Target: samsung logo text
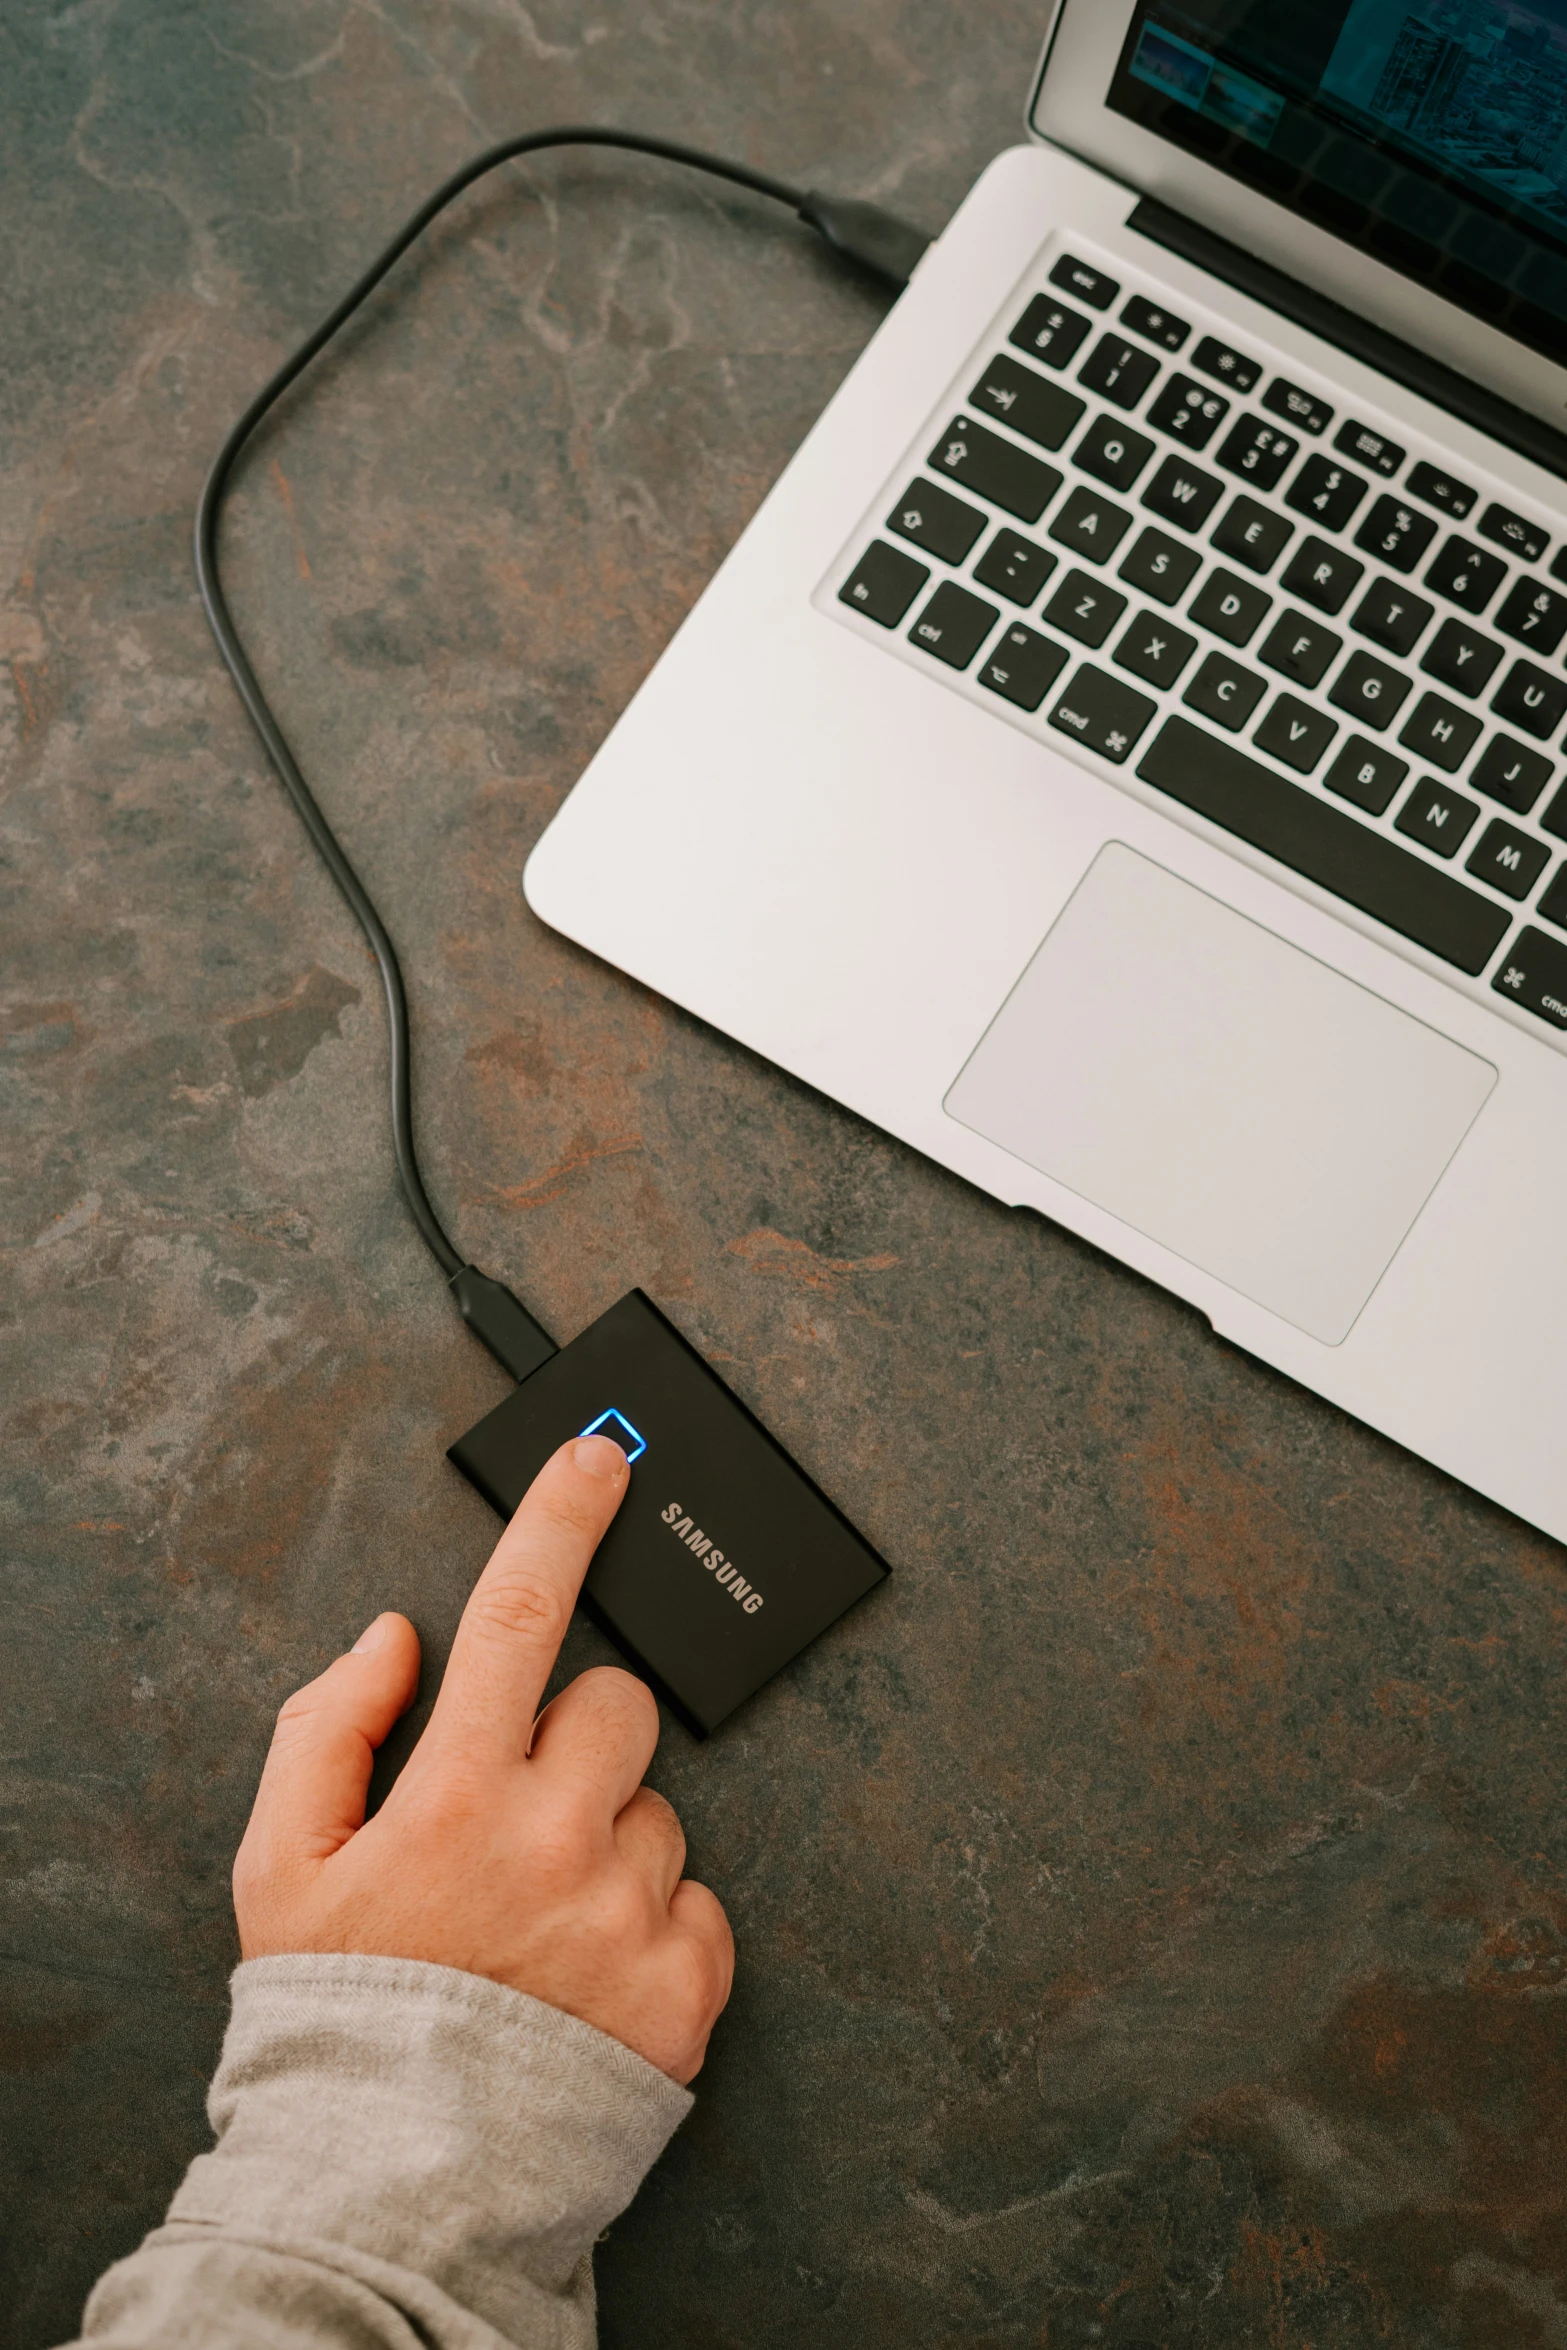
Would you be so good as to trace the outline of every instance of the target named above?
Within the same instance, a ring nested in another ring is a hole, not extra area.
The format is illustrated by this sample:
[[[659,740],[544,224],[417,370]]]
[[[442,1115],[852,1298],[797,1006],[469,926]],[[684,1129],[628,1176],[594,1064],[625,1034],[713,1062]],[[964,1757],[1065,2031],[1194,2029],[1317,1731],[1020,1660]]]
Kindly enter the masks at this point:
[[[765,1605],[762,1595],[749,1585],[736,1568],[682,1509],[676,1500],[665,1508],[661,1516],[675,1534],[715,1577],[717,1583],[728,1590],[730,1597],[740,1603],[747,1614],[755,1614]]]

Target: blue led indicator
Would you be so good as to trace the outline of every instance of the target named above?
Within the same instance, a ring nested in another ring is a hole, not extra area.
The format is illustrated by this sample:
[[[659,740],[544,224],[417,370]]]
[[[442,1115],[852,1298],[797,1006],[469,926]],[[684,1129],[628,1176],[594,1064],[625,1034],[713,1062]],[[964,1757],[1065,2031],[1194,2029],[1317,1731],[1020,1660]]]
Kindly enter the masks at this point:
[[[620,1445],[626,1454],[628,1465],[638,1460],[647,1449],[646,1440],[619,1410],[611,1409],[604,1412],[582,1431],[581,1435],[603,1434]]]

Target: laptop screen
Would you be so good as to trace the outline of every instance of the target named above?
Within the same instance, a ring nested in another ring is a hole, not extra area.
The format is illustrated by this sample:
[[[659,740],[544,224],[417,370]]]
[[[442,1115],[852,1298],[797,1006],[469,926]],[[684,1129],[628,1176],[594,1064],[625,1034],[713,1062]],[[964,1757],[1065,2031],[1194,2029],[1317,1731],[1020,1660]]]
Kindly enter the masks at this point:
[[[1555,361],[1567,361],[1567,0],[1221,0],[1139,0],[1108,100],[1111,108],[1348,240]]]

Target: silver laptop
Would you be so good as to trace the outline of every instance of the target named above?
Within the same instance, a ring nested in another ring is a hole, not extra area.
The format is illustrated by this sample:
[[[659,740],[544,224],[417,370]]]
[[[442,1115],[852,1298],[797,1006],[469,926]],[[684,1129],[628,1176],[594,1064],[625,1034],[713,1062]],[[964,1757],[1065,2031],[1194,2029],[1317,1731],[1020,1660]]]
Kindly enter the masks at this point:
[[[525,889],[542,919],[1003,1201],[1039,1210],[1192,1303],[1220,1333],[1563,1540],[1567,1535],[1567,480],[1567,19],[1516,0],[1066,0],[1053,18],[1024,144],[990,166],[536,850]]]

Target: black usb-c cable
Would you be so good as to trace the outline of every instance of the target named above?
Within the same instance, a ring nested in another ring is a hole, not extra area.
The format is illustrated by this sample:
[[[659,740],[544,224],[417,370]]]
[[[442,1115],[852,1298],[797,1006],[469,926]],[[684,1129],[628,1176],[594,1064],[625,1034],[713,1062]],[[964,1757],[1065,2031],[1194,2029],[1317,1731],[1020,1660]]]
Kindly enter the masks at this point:
[[[379,966],[387,1005],[393,1145],[399,1182],[419,1232],[440,1265],[466,1323],[513,1376],[523,1381],[556,1352],[555,1343],[509,1289],[467,1262],[448,1236],[430,1200],[417,1159],[412,1116],[410,1027],[405,989],[396,952],[381,916],[310,789],[259,684],[229,609],[220,577],[217,528],[232,469],[257,426],[434,220],[477,180],[507,162],[550,149],[581,146],[618,148],[671,161],[722,179],[788,206],[844,257],[901,291],[930,242],[923,232],[878,206],[802,190],[733,161],[651,135],[609,127],[562,126],[520,136],[482,151],[440,186],[413,215],[336,306],[254,397],[227,437],[205,482],[195,521],[195,559],[200,596],[218,647],[263,747],[325,863],[357,918]]]

